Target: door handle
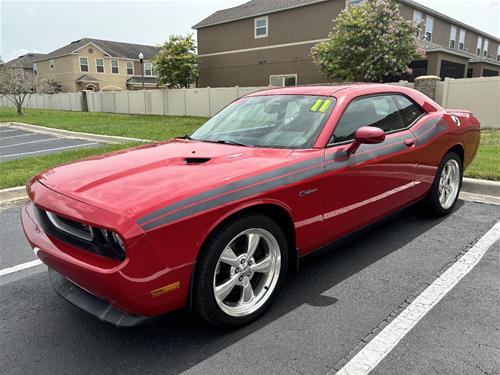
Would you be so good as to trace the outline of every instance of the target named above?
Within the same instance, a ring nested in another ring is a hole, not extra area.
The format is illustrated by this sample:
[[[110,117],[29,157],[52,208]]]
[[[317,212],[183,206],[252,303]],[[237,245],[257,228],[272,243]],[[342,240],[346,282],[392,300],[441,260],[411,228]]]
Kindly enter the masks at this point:
[[[407,147],[412,148],[410,147],[415,147],[416,143],[415,139],[413,138],[409,139],[404,140],[404,143]]]

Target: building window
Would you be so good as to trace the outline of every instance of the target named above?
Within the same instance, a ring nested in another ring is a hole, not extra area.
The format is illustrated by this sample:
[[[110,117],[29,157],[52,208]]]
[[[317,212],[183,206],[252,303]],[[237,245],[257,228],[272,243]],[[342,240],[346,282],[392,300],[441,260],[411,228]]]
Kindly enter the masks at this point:
[[[38,73],[37,68],[37,64],[35,63],[34,62],[32,66],[33,70],[33,74],[36,76]]]
[[[478,37],[477,43],[476,54],[476,55],[480,56],[482,51],[483,38],[482,37]]]
[[[96,69],[97,73],[104,73],[104,60],[102,59],[96,59]]]
[[[49,59],[49,63],[50,69],[54,69],[54,61],[52,58],[50,61]]]
[[[80,68],[81,72],[87,72],[89,71],[88,60],[86,57],[80,57]]]
[[[154,65],[151,63],[144,63],[144,75],[147,76],[156,76],[156,71]]]
[[[460,30],[459,41],[459,48],[460,50],[464,50],[465,48],[465,30]]]
[[[255,29],[255,35],[254,33],[255,38],[263,38],[268,37],[268,24],[269,20],[267,16],[266,17],[262,17],[254,19]]]
[[[483,55],[486,57],[488,57],[489,49],[489,41],[488,39],[484,39]]]
[[[499,43],[497,50],[497,61],[500,61],[500,45]]]
[[[433,25],[434,18],[431,16],[426,16],[425,33],[425,39],[428,41],[432,41]]]
[[[450,39],[449,46],[454,49],[456,46],[457,28],[457,27],[452,25],[450,29]]]
[[[111,70],[113,74],[118,74],[119,72],[118,60],[114,59],[112,59],[111,62]]]
[[[297,84],[297,74],[288,74],[286,75],[271,75],[270,78],[270,86],[275,87],[285,87],[296,86]]]
[[[133,75],[134,73],[134,66],[132,62],[128,62],[126,63],[127,75]]]
[[[417,28],[416,35],[417,38],[419,38],[421,34],[422,29],[423,13],[417,10],[414,10],[413,19],[413,21]]]

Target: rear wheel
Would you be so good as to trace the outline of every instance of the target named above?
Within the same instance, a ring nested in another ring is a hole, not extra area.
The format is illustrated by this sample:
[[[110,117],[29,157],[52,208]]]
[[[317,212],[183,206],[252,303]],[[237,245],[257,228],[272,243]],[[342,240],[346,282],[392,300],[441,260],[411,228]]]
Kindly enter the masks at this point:
[[[195,310],[202,318],[216,325],[229,327],[242,325],[250,322],[263,313],[269,306],[274,298],[287,270],[288,260],[287,242],[281,228],[272,220],[266,216],[256,214],[229,222],[216,230],[211,236],[198,261],[195,279],[193,300]]]
[[[450,152],[443,158],[430,191],[427,197],[427,204],[433,213],[439,216],[444,216],[452,211],[458,199],[462,183],[463,171],[462,161],[456,153]]]

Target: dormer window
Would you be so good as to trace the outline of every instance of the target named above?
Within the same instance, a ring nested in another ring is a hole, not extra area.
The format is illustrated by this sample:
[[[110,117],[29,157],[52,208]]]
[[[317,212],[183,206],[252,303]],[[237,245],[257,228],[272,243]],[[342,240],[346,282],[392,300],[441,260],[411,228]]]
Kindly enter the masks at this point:
[[[263,38],[268,37],[268,27],[269,19],[266,15],[266,17],[262,17],[254,19],[255,32],[254,34],[255,38]]]

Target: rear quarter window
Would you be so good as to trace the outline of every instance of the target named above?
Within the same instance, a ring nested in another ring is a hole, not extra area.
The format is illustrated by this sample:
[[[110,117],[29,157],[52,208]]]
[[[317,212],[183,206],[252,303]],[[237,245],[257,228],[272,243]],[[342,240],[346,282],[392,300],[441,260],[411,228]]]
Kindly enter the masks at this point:
[[[404,96],[400,95],[394,95],[393,97],[396,103],[399,108],[401,116],[406,127],[410,126],[425,113],[420,107]]]

